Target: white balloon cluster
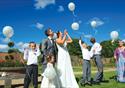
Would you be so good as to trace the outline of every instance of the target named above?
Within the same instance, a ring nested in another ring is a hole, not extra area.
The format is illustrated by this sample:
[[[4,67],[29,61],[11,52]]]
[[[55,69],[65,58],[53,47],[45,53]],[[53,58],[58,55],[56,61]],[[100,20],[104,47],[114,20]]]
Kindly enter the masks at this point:
[[[74,12],[76,6],[75,5],[73,2],[70,2],[68,5],[68,9],[73,12]],[[74,22],[71,24],[71,28],[74,30],[78,30],[79,28],[79,23],[78,22]]]

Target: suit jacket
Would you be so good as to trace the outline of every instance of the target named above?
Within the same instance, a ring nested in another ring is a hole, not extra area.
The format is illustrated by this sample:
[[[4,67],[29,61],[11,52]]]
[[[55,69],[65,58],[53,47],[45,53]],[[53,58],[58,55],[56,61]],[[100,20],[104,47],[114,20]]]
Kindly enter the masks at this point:
[[[45,40],[40,46],[40,50],[42,54],[42,64],[47,64],[47,62],[46,58],[47,54],[51,54],[49,53],[53,54],[55,58],[55,63],[57,61],[57,57],[58,51],[56,44],[54,40],[51,40],[48,38],[46,39]]]

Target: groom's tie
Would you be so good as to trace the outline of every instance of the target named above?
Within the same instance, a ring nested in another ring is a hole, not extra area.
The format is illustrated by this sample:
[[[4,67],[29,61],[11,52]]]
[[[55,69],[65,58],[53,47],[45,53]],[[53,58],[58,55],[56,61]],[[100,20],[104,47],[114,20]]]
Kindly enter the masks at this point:
[[[51,39],[52,43],[53,45],[54,43],[54,39]]]
[[[51,39],[54,46],[55,52],[56,54],[58,51],[58,49],[54,40],[55,39]]]

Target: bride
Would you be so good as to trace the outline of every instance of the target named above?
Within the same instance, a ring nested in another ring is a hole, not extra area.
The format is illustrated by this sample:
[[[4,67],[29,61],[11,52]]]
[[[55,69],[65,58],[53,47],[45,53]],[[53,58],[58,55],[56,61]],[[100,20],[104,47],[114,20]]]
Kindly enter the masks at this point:
[[[73,68],[72,68],[70,56],[66,46],[67,46],[68,43],[72,43],[72,40],[70,36],[69,36],[67,31],[64,31],[64,36],[61,35],[63,34],[59,31],[57,34],[57,38],[56,41],[58,49],[58,57],[57,66],[58,72],[57,72],[59,76],[61,87],[62,88],[79,88],[78,84],[77,83],[73,72]]]

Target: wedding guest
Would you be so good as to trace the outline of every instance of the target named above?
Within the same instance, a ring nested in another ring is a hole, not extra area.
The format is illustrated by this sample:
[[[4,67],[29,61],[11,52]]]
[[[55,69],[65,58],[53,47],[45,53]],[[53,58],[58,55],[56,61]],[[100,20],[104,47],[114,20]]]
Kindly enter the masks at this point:
[[[125,46],[122,44],[124,44],[123,41],[119,41],[119,45],[116,49],[114,53],[114,57],[116,61],[117,71],[117,81],[121,82],[125,82]]]
[[[80,84],[84,86],[87,84],[88,85],[92,86],[91,81],[91,67],[90,60],[93,55],[94,54],[87,49],[87,44],[86,44],[83,42],[82,41],[80,38],[79,43],[80,47],[81,47],[83,59],[83,77],[81,81],[80,79]]]
[[[60,85],[56,71],[53,65],[54,65],[55,61],[54,59],[54,55],[50,54],[49,53],[46,57],[47,61],[47,66],[42,75],[43,77],[41,84],[41,88],[60,88]]]
[[[24,88],[29,88],[29,85],[31,81],[31,80],[33,76],[33,84],[34,88],[39,88],[37,87],[38,85],[38,57],[40,54],[40,52],[38,48],[37,50],[36,43],[34,42],[30,42],[29,44],[29,48],[25,49],[24,52],[24,60],[28,61],[27,62],[26,73],[24,81]]]
[[[103,81],[103,64],[101,60],[101,54],[102,46],[98,43],[97,43],[95,38],[91,38],[90,41],[93,45],[91,49],[91,52],[93,52],[93,58],[98,69],[98,72],[97,72],[93,82],[94,84],[98,84]]]

